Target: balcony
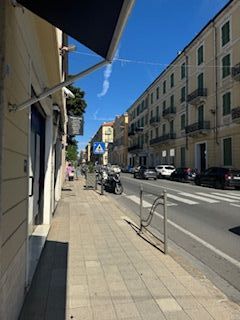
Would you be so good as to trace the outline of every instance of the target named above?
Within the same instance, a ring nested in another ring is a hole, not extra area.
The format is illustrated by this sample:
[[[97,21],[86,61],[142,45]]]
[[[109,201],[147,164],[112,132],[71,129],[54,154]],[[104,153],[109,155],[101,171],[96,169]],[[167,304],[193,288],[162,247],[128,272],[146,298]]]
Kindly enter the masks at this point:
[[[197,89],[187,96],[187,102],[188,102],[192,105],[196,105],[204,101],[205,101],[207,94],[207,88],[199,88]]]
[[[192,124],[185,127],[185,131],[187,135],[193,137],[198,136],[205,135],[209,132],[210,128],[210,121],[200,121],[202,122],[197,122]]]
[[[162,112],[162,116],[167,119],[171,119],[171,118],[175,117],[176,113],[176,108],[172,106],[168,107],[168,108],[163,110]]]
[[[156,138],[150,140],[150,145],[158,144],[163,143],[169,143],[171,139],[172,140],[176,139],[176,134],[174,133],[170,133],[163,135]]]
[[[232,68],[232,78],[235,80],[240,81],[240,63],[238,64]]]
[[[142,149],[142,145],[138,144],[134,145],[130,147],[128,147],[128,151],[131,152],[137,150]]]
[[[240,123],[240,106],[238,107],[237,107],[231,110],[232,120],[233,122]]]
[[[135,129],[135,133],[142,133],[144,128],[145,127],[136,127]]]
[[[150,124],[153,126],[157,126],[155,125],[159,124],[160,120],[160,117],[159,116],[155,116],[150,119]]]

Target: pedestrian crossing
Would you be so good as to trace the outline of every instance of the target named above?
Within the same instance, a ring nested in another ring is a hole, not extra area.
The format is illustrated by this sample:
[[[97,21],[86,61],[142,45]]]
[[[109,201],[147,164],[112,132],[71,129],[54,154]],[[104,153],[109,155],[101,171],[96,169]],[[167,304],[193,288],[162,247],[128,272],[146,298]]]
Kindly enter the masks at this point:
[[[174,194],[170,192],[167,192],[167,200],[168,198],[167,205],[170,206],[176,206],[180,204],[191,205],[210,204],[227,203],[235,207],[240,207],[240,193],[228,192],[224,193],[216,192],[207,193],[203,192],[187,193],[189,192],[177,192]],[[145,194],[144,198],[149,201],[143,200],[143,208],[149,208],[151,207],[156,196],[149,194]],[[139,196],[123,194],[124,197],[139,205],[140,201]]]

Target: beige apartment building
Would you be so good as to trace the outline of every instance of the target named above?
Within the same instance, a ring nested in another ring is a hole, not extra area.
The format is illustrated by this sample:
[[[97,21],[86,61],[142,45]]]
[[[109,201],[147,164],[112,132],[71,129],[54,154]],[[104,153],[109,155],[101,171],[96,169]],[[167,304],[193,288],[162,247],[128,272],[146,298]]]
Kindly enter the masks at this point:
[[[112,152],[110,157],[111,159],[111,163],[116,164],[117,164],[121,167],[126,167],[128,164],[128,115],[129,114],[125,113],[124,114],[120,116],[116,116],[113,127],[114,136],[112,148]]]
[[[31,282],[51,221],[56,206],[61,194],[62,178],[65,167],[66,115],[66,104],[63,89],[51,96],[26,108],[13,110],[12,108],[42,92],[46,87],[50,87],[62,81],[65,77],[66,63],[65,56],[59,54],[59,50],[63,45],[64,37],[62,32],[30,12],[18,6],[13,6],[10,1],[1,1],[0,20],[0,117],[0,152],[1,156],[0,163],[1,172],[0,195],[0,313],[0,319],[17,319],[23,302],[24,297]]]
[[[106,122],[101,125],[96,133],[90,142],[91,148],[91,154],[90,158],[93,163],[97,162],[96,161],[100,164],[107,165],[110,161],[109,159],[110,153],[109,151],[113,142],[113,128],[114,122]],[[104,154],[94,154],[93,146],[94,142],[104,142],[105,144],[105,150]]]
[[[128,110],[130,118],[129,127],[129,164],[133,165],[146,163],[151,166],[167,163],[177,166],[188,166],[202,170],[211,166],[240,167],[240,36],[240,1],[232,0],[209,22],[147,89]]]

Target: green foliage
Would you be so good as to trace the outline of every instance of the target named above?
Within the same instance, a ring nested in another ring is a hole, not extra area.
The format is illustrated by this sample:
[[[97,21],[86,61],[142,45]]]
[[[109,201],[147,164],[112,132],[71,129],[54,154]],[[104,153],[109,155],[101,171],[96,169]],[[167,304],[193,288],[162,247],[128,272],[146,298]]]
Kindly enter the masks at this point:
[[[88,171],[89,173],[93,173],[94,171],[94,165],[91,161],[88,165]]]
[[[77,161],[78,152],[77,151],[77,145],[68,145],[67,148],[66,156],[67,160],[73,162]]]
[[[72,145],[76,147],[77,149],[78,146],[77,141],[74,136],[67,136],[67,143],[68,145]]]
[[[87,106],[87,104],[84,98],[85,94],[86,93],[79,88],[72,85],[69,85],[68,88],[71,92],[72,91],[75,96],[74,98],[67,98],[67,114],[71,116],[82,116],[83,112],[84,113]]]

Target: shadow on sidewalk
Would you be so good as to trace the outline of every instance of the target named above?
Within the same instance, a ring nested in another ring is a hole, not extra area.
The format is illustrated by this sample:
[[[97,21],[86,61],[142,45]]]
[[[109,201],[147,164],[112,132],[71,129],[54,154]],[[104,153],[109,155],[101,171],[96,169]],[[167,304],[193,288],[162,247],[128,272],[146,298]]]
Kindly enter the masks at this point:
[[[124,219],[125,223],[126,221],[138,235],[139,236],[148,243],[154,247],[161,252],[164,253],[163,249],[162,249],[159,247],[163,245],[163,242],[152,233],[148,230],[144,228],[146,230],[145,234],[144,232],[140,232],[140,228],[130,221],[126,219]]]
[[[19,317],[19,320],[38,320],[42,319],[49,320],[65,320],[66,314],[66,299],[67,275],[68,243],[57,242],[53,241],[46,241],[41,257],[32,281],[30,289],[25,298],[24,304]]]

